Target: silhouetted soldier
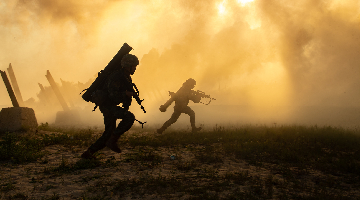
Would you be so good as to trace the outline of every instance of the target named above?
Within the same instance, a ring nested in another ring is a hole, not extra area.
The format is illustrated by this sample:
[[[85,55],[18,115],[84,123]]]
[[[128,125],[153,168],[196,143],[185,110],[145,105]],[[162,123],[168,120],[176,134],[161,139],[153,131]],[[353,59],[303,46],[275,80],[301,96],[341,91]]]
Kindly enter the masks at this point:
[[[174,100],[175,102],[174,111],[170,119],[164,123],[162,127],[156,131],[159,133],[161,133],[167,129],[171,124],[175,123],[181,114],[182,113],[184,113],[190,116],[190,121],[193,133],[198,131],[201,130],[201,127],[196,127],[195,124],[195,113],[188,105],[190,100],[191,100],[195,103],[199,103],[201,99],[202,96],[198,93],[191,89],[195,88],[196,82],[194,79],[190,78],[184,82],[182,86],[176,93],[170,92],[171,97],[165,104],[160,106],[160,108],[159,108],[161,112],[165,112],[167,108],[171,105]]]
[[[135,120],[135,115],[128,110],[132,100],[132,97],[136,95],[134,91],[129,88],[132,83],[131,75],[133,75],[139,62],[138,58],[134,55],[130,54],[126,54],[121,61],[121,67],[112,73],[106,81],[102,88],[94,93],[92,98],[94,99],[99,98],[93,102],[98,102],[96,105],[98,106],[104,117],[105,130],[100,138],[85,151],[81,156],[82,158],[89,159],[94,158],[93,154],[107,146],[108,147],[115,152],[120,153],[121,151],[117,144],[119,137],[131,128]],[[116,119],[122,119],[122,120],[116,128]],[[122,102],[122,107],[118,106]]]

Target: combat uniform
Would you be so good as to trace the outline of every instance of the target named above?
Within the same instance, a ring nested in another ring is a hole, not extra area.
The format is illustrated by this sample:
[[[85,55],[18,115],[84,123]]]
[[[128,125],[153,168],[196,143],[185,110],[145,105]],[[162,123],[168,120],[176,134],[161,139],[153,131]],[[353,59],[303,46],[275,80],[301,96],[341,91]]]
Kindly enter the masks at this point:
[[[100,138],[85,151],[81,156],[82,158],[89,159],[94,158],[93,154],[107,146],[112,150],[118,153],[121,152],[116,143],[120,136],[131,128],[135,120],[135,115],[128,110],[132,100],[132,96],[128,96],[126,92],[130,92],[132,88],[132,80],[130,75],[134,73],[139,62],[136,56],[128,54],[121,59],[121,67],[110,75],[103,86],[92,94],[93,102],[98,106],[104,117],[105,130]],[[118,126],[116,128],[116,123],[117,119],[122,119]],[[127,87],[131,85],[131,89]],[[122,103],[122,107],[118,106]]]
[[[99,108],[102,113],[104,117],[105,130],[102,136],[92,145],[89,148],[91,152],[95,152],[100,150],[105,147],[107,142],[113,133],[117,138],[118,138],[127,131],[131,128],[135,120],[134,114],[127,110],[131,103],[132,99],[131,97],[126,96],[126,89],[123,77],[125,76],[121,70],[118,70],[110,76],[107,82],[104,86],[103,91],[107,92],[108,99],[101,105],[99,105]],[[116,126],[116,119],[122,119],[117,128]],[[123,107],[117,106],[122,102]],[[131,77],[129,76],[125,78],[128,78],[131,82]]]
[[[175,93],[171,94],[171,99],[169,103],[171,104],[172,101],[175,101],[174,111],[170,119],[165,122],[161,128],[157,130],[158,133],[162,133],[164,131],[172,124],[176,122],[182,113],[184,113],[190,116],[190,122],[192,129],[193,132],[200,131],[201,127],[197,128],[195,125],[195,113],[188,105],[190,100],[191,100],[195,103],[199,103],[201,99],[201,97],[197,96],[195,92],[196,91],[191,90],[191,84],[196,84],[195,80],[191,79],[190,79],[189,83],[185,82],[183,86]],[[162,107],[161,106],[160,109],[163,113]]]

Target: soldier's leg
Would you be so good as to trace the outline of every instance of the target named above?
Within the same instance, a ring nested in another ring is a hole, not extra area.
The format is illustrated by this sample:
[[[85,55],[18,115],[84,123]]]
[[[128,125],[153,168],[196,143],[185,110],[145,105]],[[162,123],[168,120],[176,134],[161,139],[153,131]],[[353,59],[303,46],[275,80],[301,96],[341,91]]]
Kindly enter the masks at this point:
[[[118,125],[114,132],[114,134],[120,136],[130,129],[132,126],[135,120],[135,118],[134,114],[127,110],[121,107],[117,107],[117,109],[114,115],[117,119],[122,119],[120,123]]]
[[[105,114],[104,118],[105,130],[100,138],[93,144],[88,148],[93,152],[94,152],[98,151],[102,149],[106,146],[106,142],[107,142],[111,135],[114,131],[116,127],[116,118],[112,116],[106,116]]]
[[[114,116],[118,119],[122,119],[117,128],[116,128],[111,136],[107,142],[106,145],[108,147],[112,150],[118,153],[121,153],[121,151],[119,147],[117,146],[117,142],[120,136],[130,129],[132,126],[135,120],[135,117],[131,112],[120,107],[118,107],[113,110]]]
[[[198,129],[195,125],[195,113],[188,105],[183,111],[184,113],[189,115],[190,117],[190,121],[193,133],[194,132],[196,132],[201,130],[201,127],[198,127]]]
[[[165,122],[161,128],[156,131],[160,134],[164,131],[172,124],[176,122],[181,114],[181,112],[177,110],[174,110],[174,111],[170,119]]]
[[[98,151],[102,149],[106,146],[106,142],[108,141],[116,127],[116,118],[108,113],[106,113],[105,115],[104,113],[104,118],[105,130],[100,138],[93,144],[89,147],[87,151],[83,153],[81,157],[88,159],[93,158],[93,154]]]

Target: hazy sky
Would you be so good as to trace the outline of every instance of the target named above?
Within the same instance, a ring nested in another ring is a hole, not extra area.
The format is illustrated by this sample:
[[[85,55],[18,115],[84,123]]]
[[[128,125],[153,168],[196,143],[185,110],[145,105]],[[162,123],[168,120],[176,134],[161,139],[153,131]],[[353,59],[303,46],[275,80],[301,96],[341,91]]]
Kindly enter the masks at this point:
[[[168,100],[167,91],[176,91],[187,78],[194,78],[197,82],[196,88],[212,95],[216,98],[215,105],[275,106],[282,105],[290,106],[295,105],[360,106],[360,0],[301,0],[297,1],[279,0],[171,0],[97,0],[93,1],[79,0],[34,0],[30,1],[18,0],[2,0],[0,4],[0,70],[4,70],[12,64],[24,100],[33,97],[40,91],[38,84],[49,85],[45,76],[48,69],[58,83],[61,79],[72,82],[86,82],[107,64],[125,42],[135,49],[131,52],[139,57],[140,65],[133,78],[148,106],[158,106]],[[12,105],[4,84],[0,84],[0,105]]]

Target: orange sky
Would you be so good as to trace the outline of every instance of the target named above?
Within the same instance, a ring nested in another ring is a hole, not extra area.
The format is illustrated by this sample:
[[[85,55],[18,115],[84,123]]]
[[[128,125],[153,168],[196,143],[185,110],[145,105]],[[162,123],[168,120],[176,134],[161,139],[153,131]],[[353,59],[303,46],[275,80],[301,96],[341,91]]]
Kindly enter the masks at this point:
[[[38,83],[49,85],[45,77],[46,70],[50,70],[57,82],[61,79],[72,82],[85,82],[94,77],[97,72],[105,67],[125,41],[135,49],[131,53],[139,57],[140,65],[133,79],[139,89],[147,107],[157,107],[168,99],[167,91],[176,91],[185,80],[191,77],[198,81],[196,88],[212,95],[218,100],[211,103],[217,105],[242,105],[254,107],[317,105],[360,107],[360,2],[356,0],[341,1],[337,0],[316,1],[308,0],[295,1],[277,0],[256,0],[252,1],[228,0],[212,0],[206,1],[176,0],[172,1],[162,0],[117,0],[109,1],[101,0],[91,1],[81,0],[59,1],[36,0],[32,1],[5,0],[0,3],[0,56],[0,69],[4,71],[12,63],[24,101],[32,97],[37,99],[36,94],[40,91]],[[4,84],[0,84],[0,105],[12,105]]]

